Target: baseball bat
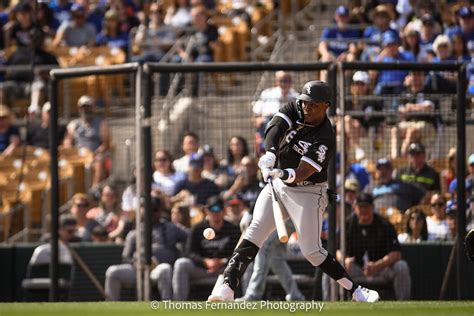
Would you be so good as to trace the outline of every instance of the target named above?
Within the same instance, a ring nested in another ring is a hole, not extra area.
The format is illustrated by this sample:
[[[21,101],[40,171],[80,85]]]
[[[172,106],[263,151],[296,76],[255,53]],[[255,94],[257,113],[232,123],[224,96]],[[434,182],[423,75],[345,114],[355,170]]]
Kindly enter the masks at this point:
[[[272,203],[273,211],[275,222],[278,237],[281,243],[287,243],[289,238],[288,239],[288,234],[283,216],[282,210],[276,193],[273,186],[272,180],[270,178],[269,182],[272,198]]]

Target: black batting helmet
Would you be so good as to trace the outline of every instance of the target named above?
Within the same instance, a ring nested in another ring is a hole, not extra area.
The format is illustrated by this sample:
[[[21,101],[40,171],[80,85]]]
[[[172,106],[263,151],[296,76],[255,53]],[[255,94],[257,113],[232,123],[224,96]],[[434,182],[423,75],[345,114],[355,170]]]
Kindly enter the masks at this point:
[[[310,81],[306,83],[303,87],[301,94],[299,95],[297,99],[302,101],[315,102],[331,102],[331,95],[329,87],[327,83],[323,81],[316,80],[314,81]]]

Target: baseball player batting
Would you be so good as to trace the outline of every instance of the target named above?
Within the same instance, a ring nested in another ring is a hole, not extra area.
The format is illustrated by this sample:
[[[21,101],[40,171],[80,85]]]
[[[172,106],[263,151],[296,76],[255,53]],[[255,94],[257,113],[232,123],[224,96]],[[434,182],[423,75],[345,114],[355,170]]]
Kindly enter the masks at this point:
[[[296,102],[291,102],[282,107],[279,112],[275,114],[266,130],[264,143],[266,152],[259,160],[259,166],[265,181],[272,180],[274,190],[284,208],[282,209],[285,219],[289,217],[292,221],[298,234],[300,247],[303,254],[312,265],[317,266],[352,294],[353,300],[363,302],[377,302],[380,296],[376,291],[370,290],[355,283],[341,265],[322,246],[320,236],[324,212],[328,203],[327,184],[327,164],[336,151],[336,136],[326,113],[330,103],[330,89],[325,81],[310,81],[305,84]],[[247,266],[255,257],[259,249],[271,232],[275,230],[275,221],[273,217],[271,187],[267,184],[257,198],[254,210],[254,217],[246,232],[245,237],[235,250],[224,271],[224,283],[215,289],[209,297],[208,301],[229,301],[234,299],[234,293]]]

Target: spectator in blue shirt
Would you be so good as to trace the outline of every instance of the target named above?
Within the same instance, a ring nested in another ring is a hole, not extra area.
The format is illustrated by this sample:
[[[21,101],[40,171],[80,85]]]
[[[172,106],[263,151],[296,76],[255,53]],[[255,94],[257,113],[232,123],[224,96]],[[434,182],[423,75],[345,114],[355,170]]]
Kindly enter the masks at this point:
[[[70,20],[70,14],[72,3],[67,0],[55,0],[57,1],[52,1],[50,4],[50,8],[52,9],[54,16],[55,19],[59,21],[60,25],[61,24]]]
[[[433,58],[434,54],[432,47],[432,45],[438,34],[435,30],[435,21],[433,16],[429,14],[425,14],[421,17],[420,38],[420,44],[421,50],[428,54],[430,60]]]
[[[445,34],[449,36],[454,33],[461,32],[464,39],[466,43],[470,41],[474,41],[474,13],[471,8],[466,6],[467,7],[461,7],[456,13],[456,15],[459,25],[454,26],[446,29]]]
[[[96,40],[97,45],[107,45],[111,48],[119,48],[127,52],[128,40],[128,35],[126,32],[122,32],[120,26],[120,22],[118,14],[114,10],[110,10],[105,13],[104,19],[104,26],[101,32],[97,35]]]
[[[354,55],[355,44],[350,42],[360,38],[360,34],[359,30],[351,28],[348,23],[349,19],[349,9],[343,6],[339,6],[336,10],[334,16],[336,26],[326,27],[322,33],[318,50],[321,57],[321,61],[332,61],[337,60],[339,61],[352,60],[356,59]]]
[[[400,44],[399,36],[389,32],[383,34],[382,46],[382,50],[376,58],[376,62],[414,62],[415,60],[412,53],[400,52],[399,48]],[[377,84],[374,91],[375,95],[390,94],[397,94],[401,92],[403,88],[403,83],[408,72],[404,70],[385,70],[378,73]]]

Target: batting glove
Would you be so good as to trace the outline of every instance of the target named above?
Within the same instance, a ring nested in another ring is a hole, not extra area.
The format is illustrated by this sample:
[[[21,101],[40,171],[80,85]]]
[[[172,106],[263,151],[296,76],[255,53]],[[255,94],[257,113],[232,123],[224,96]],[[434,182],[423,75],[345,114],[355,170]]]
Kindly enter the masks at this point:
[[[283,169],[285,170],[274,168],[276,169],[262,169],[262,175],[265,182],[268,182],[271,178],[272,180],[278,178],[282,179],[285,183],[290,183],[294,182],[296,176],[295,171],[294,169]]]
[[[276,160],[276,156],[273,152],[269,151],[268,150],[265,154],[260,157],[258,164],[259,168],[263,170],[264,169],[270,169],[274,167]]]

